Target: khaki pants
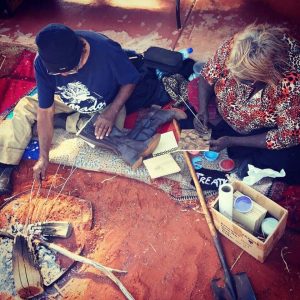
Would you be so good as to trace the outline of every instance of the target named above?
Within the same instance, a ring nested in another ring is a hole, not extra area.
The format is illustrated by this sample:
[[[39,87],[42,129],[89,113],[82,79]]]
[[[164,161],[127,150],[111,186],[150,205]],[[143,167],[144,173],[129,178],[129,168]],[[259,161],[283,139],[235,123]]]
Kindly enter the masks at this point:
[[[14,110],[14,115],[12,119],[4,120],[0,125],[0,163],[15,165],[18,165],[22,157],[24,151],[31,139],[32,135],[32,125],[36,122],[38,105],[37,97],[30,97],[28,96],[21,99],[16,106]],[[83,125],[87,120],[88,117],[80,118],[80,113],[73,110],[57,99],[55,99],[55,114],[60,113],[70,113],[67,119],[66,126],[66,130],[71,133],[76,133]],[[118,116],[115,124],[119,129],[123,129],[126,115],[126,110],[124,106]]]

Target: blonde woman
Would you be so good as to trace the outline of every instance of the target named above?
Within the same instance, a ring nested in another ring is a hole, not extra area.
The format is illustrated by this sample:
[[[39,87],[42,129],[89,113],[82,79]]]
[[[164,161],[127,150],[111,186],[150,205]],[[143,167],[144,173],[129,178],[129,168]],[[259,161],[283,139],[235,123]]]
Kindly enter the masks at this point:
[[[206,126],[208,122],[208,114],[207,107],[209,99],[215,97],[217,108],[222,120],[217,126],[213,127],[213,139],[210,144],[211,149],[217,151],[227,148],[229,155],[233,158],[243,158],[258,168],[271,168],[279,171],[283,168],[286,172],[286,182],[300,182],[298,172],[300,165],[300,50],[298,42],[289,36],[285,29],[267,24],[256,25],[252,24],[239,33],[224,42],[203,68],[199,81],[199,108],[198,117]],[[247,168],[242,171],[242,177],[246,174]]]

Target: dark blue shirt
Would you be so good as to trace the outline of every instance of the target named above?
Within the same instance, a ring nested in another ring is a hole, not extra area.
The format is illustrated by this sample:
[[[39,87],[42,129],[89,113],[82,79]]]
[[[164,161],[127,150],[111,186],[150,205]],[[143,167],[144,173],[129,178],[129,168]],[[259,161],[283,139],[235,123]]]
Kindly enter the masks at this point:
[[[39,107],[44,108],[49,108],[53,103],[55,94],[59,95],[62,101],[71,108],[82,113],[91,113],[96,112],[102,109],[113,101],[117,93],[122,85],[131,84],[136,84],[140,78],[140,74],[132,64],[124,51],[118,43],[100,34],[90,31],[76,31],[77,34],[85,39],[90,44],[90,51],[88,59],[85,65],[76,74],[65,76],[48,74],[39,56],[37,56],[34,63],[38,92]]]

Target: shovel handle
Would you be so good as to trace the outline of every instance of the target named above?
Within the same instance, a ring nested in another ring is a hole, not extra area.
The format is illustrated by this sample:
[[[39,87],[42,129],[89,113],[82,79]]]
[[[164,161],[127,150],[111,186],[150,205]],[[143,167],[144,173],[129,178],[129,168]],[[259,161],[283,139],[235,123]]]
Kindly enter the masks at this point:
[[[230,272],[224,256],[224,255],[218,235],[215,227],[210,213],[207,206],[205,199],[194,169],[191,162],[190,158],[187,152],[183,152],[184,157],[187,164],[194,183],[196,188],[197,193],[200,204],[204,213],[205,218],[211,234],[212,235],[214,244],[217,251],[220,262],[224,271],[225,281],[226,285],[228,289],[232,300],[237,300],[237,295],[235,287],[234,280]],[[177,136],[180,137],[180,130],[177,121],[173,120],[174,125],[176,130]]]
[[[188,154],[187,152],[183,152],[184,157],[187,164],[194,183],[196,188],[197,193],[200,204],[204,213],[205,218],[209,228],[210,232],[214,239],[217,235],[217,233],[210,213],[207,207],[207,205],[201,188],[195,171],[192,164]],[[176,120],[173,120],[173,123],[176,130],[177,136],[180,137],[180,130],[178,124]]]

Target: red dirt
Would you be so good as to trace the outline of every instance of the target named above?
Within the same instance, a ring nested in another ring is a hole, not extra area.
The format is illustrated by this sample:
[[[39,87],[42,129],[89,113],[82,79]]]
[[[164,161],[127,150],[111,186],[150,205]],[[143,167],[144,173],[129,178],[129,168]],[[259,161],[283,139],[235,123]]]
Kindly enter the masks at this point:
[[[121,177],[117,177],[107,174],[76,170],[64,188],[63,193],[89,200],[93,203],[94,218],[92,230],[87,231],[84,255],[109,267],[129,271],[126,275],[117,276],[136,299],[213,299],[209,281],[215,277],[224,277],[203,215],[198,211],[186,209],[175,203],[163,192],[143,183]],[[300,263],[297,255],[300,251],[300,236],[287,230],[284,236],[275,247],[264,264],[262,264],[244,252],[234,266],[232,273],[247,272],[258,299],[299,299],[300,289],[299,281],[300,273]],[[122,294],[116,286],[92,267],[78,264],[63,282],[58,282],[63,294],[63,299],[122,299]],[[33,161],[25,161],[14,174],[14,193],[31,188]],[[221,237],[229,266],[233,265],[242,251],[228,240]],[[70,174],[70,168],[61,168],[58,173],[65,178]],[[54,175],[58,165],[50,164],[48,174]],[[288,273],[280,252],[286,246],[284,258],[289,268]],[[52,178],[42,185],[49,188]]]

